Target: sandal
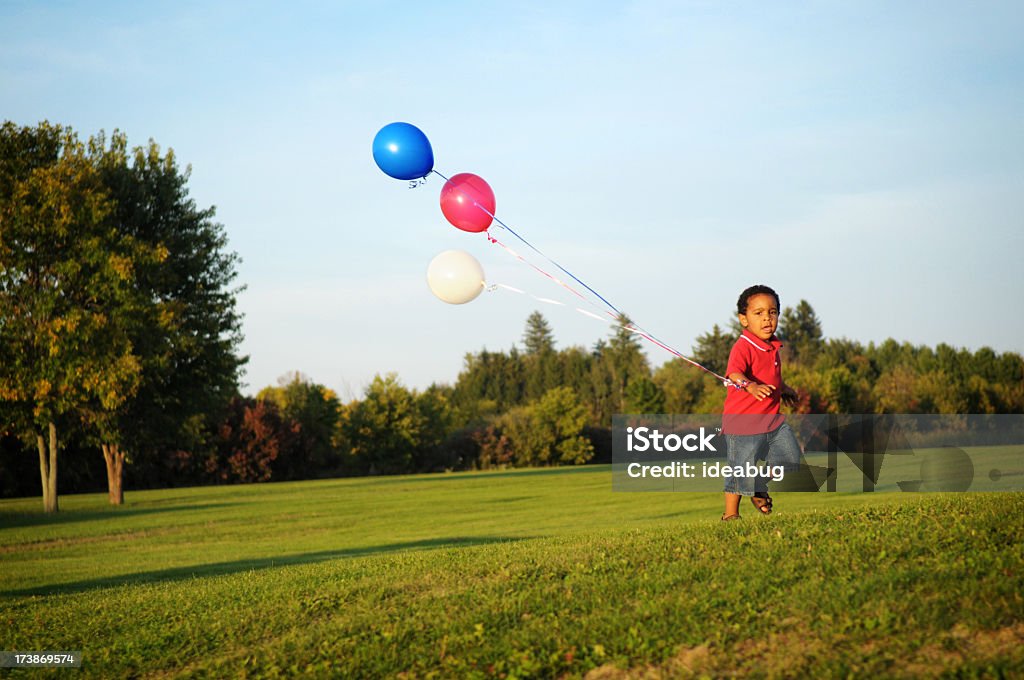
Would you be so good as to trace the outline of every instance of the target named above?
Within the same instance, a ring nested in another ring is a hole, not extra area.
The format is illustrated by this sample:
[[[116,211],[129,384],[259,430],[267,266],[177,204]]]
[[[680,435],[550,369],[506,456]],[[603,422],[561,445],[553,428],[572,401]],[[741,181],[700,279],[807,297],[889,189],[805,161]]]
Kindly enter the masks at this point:
[[[772,507],[773,503],[771,498],[767,492],[757,492],[751,497],[751,501],[755,508],[763,515],[768,515],[772,513]]]
[[[724,515],[721,517],[721,521],[739,520],[742,517],[738,514],[733,514],[731,515]]]

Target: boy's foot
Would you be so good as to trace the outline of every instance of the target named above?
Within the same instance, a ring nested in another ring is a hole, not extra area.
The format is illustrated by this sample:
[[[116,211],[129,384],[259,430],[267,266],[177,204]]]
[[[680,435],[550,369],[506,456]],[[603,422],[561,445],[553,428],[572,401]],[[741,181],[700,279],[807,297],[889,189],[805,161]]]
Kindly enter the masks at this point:
[[[772,498],[765,492],[758,492],[751,497],[751,501],[755,508],[763,515],[767,515],[772,513]]]
[[[721,517],[721,521],[739,520],[742,517],[738,514],[733,514],[731,515],[724,515]]]

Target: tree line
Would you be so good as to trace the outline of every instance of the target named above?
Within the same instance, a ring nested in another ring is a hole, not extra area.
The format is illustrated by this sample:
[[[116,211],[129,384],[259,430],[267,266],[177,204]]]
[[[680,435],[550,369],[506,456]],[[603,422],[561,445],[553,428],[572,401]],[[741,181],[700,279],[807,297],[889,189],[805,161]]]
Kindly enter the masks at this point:
[[[521,342],[506,350],[469,353],[455,382],[408,389],[395,374],[376,377],[359,398],[347,403],[308,376],[292,374],[252,397],[239,393],[241,322],[235,309],[237,256],[231,253],[212,209],[199,209],[187,194],[188,172],[154,142],[129,151],[124,134],[98,135],[83,144],[70,129],[44,123],[32,129],[6,123],[0,130],[0,495],[37,494],[41,482],[45,510],[56,511],[58,493],[107,489],[112,503],[123,502],[123,487],[138,488],[581,463],[610,460],[610,420],[615,413],[715,413],[721,410],[725,389],[715,378],[676,358],[653,368],[627,318],[590,347],[558,348],[549,322],[537,311],[528,316]],[[1018,353],[921,346],[890,340],[877,344],[824,336],[820,321],[808,301],[784,309],[780,324],[787,382],[801,394],[796,413],[1024,413],[1024,361]],[[690,351],[693,359],[721,375],[740,328],[735,320],[700,335]]]
[[[133,460],[127,472],[132,487],[259,482],[329,477],[583,463],[610,460],[610,424],[613,413],[720,413],[725,390],[717,380],[677,358],[652,369],[634,335],[620,327],[588,349],[573,347],[557,350],[547,320],[538,311],[529,316],[521,345],[506,350],[469,353],[454,384],[434,384],[424,390],[408,389],[395,374],[375,377],[361,398],[344,403],[328,388],[297,372],[251,397],[234,394],[216,416],[197,424],[189,446],[155,446]],[[1024,409],[1024,361],[1018,353],[997,353],[985,347],[975,352],[942,345],[932,348],[888,340],[879,344],[824,338],[810,304],[785,309],[779,333],[785,344],[786,378],[802,397],[791,413],[1021,413]],[[699,337],[692,350],[693,358],[717,372],[723,370],[737,332],[716,326]],[[97,487],[103,480],[87,470],[97,461],[84,442],[73,446],[68,489]],[[0,474],[6,480],[13,471],[17,442],[5,439]],[[30,488],[4,486],[4,494],[29,493]]]

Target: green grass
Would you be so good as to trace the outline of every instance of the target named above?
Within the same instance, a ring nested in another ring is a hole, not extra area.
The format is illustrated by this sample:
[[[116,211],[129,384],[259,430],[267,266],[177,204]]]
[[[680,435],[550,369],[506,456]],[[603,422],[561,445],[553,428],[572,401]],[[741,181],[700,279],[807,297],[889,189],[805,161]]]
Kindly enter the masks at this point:
[[[82,650],[82,676],[350,676],[654,677],[756,675],[1000,677],[1024,674],[1024,547],[1024,498],[1018,494],[778,494],[772,517],[757,517],[747,504],[742,522],[720,523],[721,494],[612,493],[609,467],[359,479],[128,493],[126,507],[110,509],[101,495],[63,497],[56,518],[36,514],[39,499],[0,501],[0,650]]]

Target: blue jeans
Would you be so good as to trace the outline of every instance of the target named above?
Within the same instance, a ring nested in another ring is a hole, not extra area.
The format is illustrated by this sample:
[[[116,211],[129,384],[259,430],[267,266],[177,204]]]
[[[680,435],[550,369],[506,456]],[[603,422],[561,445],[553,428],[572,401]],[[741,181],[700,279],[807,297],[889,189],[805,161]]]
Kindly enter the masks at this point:
[[[737,466],[756,465],[758,460],[765,460],[768,466],[782,466],[786,472],[799,469],[801,450],[794,433],[785,421],[779,428],[767,433],[748,435],[736,435],[726,434],[728,466]],[[771,478],[759,475],[755,477],[726,477],[724,492],[749,496],[767,491],[767,482]]]

